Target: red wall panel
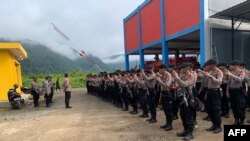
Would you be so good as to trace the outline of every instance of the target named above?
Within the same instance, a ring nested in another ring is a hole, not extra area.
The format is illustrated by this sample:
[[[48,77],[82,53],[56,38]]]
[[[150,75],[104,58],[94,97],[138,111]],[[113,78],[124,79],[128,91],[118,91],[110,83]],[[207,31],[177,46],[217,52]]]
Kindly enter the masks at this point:
[[[200,0],[165,0],[165,19],[166,31],[165,31],[168,36],[180,31],[196,25],[199,24],[200,20]]]
[[[138,14],[135,14],[135,15],[131,17],[128,21],[125,22],[125,36],[126,42],[125,40],[126,44],[126,51],[132,50],[138,48],[139,46],[139,36],[138,27],[139,29],[138,24]]]
[[[141,24],[142,40],[142,44],[144,45],[161,39],[161,22],[160,5],[160,0],[152,0],[151,2],[141,9]]]

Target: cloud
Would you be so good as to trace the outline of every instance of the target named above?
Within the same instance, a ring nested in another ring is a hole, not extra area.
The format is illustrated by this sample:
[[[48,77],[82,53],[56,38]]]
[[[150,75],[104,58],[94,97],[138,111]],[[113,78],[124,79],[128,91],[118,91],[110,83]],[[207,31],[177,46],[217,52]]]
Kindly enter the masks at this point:
[[[20,40],[27,39],[34,40],[47,45],[51,47],[51,49],[69,57],[75,55],[69,50],[69,46],[76,46],[100,58],[115,54],[124,51],[123,30],[123,19],[135,9],[140,4],[145,0],[73,0],[41,0],[37,1],[31,0],[2,0],[0,7],[0,15],[1,19],[0,26],[0,37],[16,40]],[[71,40],[70,42],[66,42],[58,35],[53,30],[50,24],[51,22],[55,23]]]

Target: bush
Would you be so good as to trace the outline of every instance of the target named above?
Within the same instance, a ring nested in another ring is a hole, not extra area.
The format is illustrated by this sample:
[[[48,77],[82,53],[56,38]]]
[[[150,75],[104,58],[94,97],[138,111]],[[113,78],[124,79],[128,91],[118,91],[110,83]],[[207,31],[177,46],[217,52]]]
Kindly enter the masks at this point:
[[[69,73],[69,77],[71,81],[71,84],[72,88],[85,88],[86,84],[86,74],[82,71],[77,71],[75,72],[71,72]],[[30,75],[24,75],[23,78],[23,86],[27,87],[31,87],[32,76],[33,77],[37,77],[38,81],[39,84],[42,85],[45,79],[45,77],[48,75],[42,74],[34,74]],[[52,76],[53,83],[56,83],[57,78],[59,78],[60,87],[62,88],[64,78],[64,74],[50,74],[50,76]]]

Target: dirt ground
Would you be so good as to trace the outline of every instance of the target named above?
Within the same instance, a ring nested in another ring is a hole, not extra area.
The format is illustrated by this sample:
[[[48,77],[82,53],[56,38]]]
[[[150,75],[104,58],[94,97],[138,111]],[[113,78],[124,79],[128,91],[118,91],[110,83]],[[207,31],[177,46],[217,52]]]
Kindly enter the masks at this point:
[[[166,132],[158,127],[164,124],[164,118],[163,111],[158,110],[157,115],[158,122],[152,125],[147,123],[144,119],[138,118],[138,115],[131,115],[127,112],[124,112],[110,104],[103,101],[93,96],[86,94],[86,90],[74,90],[72,94],[72,98],[71,102],[73,107],[72,109],[64,109],[64,96],[62,92],[55,94],[54,103],[51,108],[45,108],[44,102],[42,100],[40,108],[35,108],[31,105],[28,105],[21,110],[12,110],[9,108],[0,108],[0,141],[12,141],[16,140],[21,141],[93,141],[178,141],[183,139],[176,137],[176,133],[182,131],[181,119],[176,120],[173,124],[174,130],[170,132]],[[200,119],[205,116],[203,113],[198,113],[198,122],[199,128],[194,130],[194,141],[223,141],[223,133],[217,134],[216,135],[205,131],[212,123]],[[223,119],[223,124],[229,124],[233,122],[233,118],[227,119]],[[250,119],[249,113],[247,113],[248,120]]]

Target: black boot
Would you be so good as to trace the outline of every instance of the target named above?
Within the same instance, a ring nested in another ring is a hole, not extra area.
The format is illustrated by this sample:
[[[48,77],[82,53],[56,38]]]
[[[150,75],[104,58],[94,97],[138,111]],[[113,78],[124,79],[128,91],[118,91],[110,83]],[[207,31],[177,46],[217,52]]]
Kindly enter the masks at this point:
[[[148,122],[154,119],[152,117],[148,119],[145,121],[149,121]]]
[[[209,128],[205,130],[207,131],[213,131],[217,128],[216,127],[215,125],[214,125]]]
[[[139,116],[141,119],[145,114],[144,113]]]
[[[172,124],[168,124],[166,128],[165,127],[165,131],[171,131],[172,129]]]
[[[183,140],[189,140],[193,139],[193,137],[192,133],[188,133],[184,136]]]
[[[238,119],[235,119],[235,123],[234,121],[233,125],[240,125],[240,123]]]
[[[128,111],[129,109],[128,108],[124,108],[124,109],[121,110],[123,111]]]
[[[229,114],[225,114],[225,118],[229,118]]]
[[[138,113],[137,111],[133,111],[129,113],[133,115],[135,114],[139,114]]]
[[[169,125],[167,124],[160,126],[160,128],[164,129]]]
[[[158,121],[154,118],[148,122],[151,124],[156,123]]]
[[[218,127],[217,127],[213,130],[213,134],[214,132],[216,134],[221,132],[222,130],[220,126]]]
[[[176,134],[178,137],[182,137],[186,136],[187,132],[186,130],[185,130],[181,132]]]
[[[239,123],[240,125],[244,125],[244,119],[241,119]]]
[[[148,118],[149,117],[148,114],[145,114],[141,117],[144,118]]]

